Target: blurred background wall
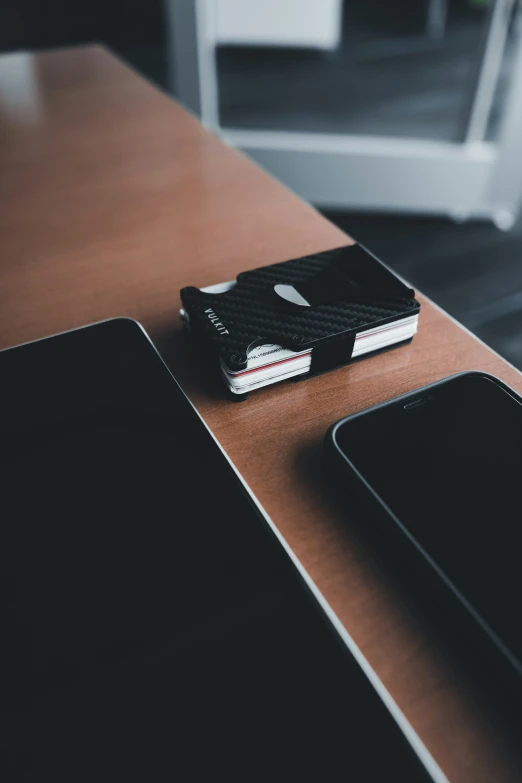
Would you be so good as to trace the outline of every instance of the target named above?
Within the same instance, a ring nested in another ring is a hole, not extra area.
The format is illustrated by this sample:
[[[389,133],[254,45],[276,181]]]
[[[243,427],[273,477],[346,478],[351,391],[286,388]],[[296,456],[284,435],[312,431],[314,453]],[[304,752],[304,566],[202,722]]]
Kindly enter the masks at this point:
[[[0,0],[0,52],[23,50],[35,50],[76,45],[97,41],[102,42],[121,55],[153,80],[164,85],[168,69],[167,33],[164,3],[160,0],[46,0]]]

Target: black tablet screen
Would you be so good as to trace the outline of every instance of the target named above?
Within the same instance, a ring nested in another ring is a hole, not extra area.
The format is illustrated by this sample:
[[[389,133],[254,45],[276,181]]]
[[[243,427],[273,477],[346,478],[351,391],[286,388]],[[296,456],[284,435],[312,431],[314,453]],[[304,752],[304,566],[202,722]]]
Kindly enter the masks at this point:
[[[0,682],[0,748],[5,780],[80,781],[255,779],[382,780],[392,769],[399,780],[428,780],[425,769],[359,667],[320,610],[286,554],[139,327],[124,318],[0,353],[2,518],[0,527],[2,627]]]

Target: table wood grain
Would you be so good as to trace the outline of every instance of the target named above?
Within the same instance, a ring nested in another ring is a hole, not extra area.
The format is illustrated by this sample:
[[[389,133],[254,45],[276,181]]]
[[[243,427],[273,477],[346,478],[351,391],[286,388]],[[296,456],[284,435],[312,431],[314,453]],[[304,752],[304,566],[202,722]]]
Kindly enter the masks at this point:
[[[521,779],[520,760],[499,717],[485,708],[471,686],[463,684],[461,673],[445,651],[444,644],[395,585],[381,558],[355,529],[352,509],[341,512],[328,498],[317,467],[322,438],[329,425],[342,416],[461,370],[480,369],[493,373],[522,393],[522,377],[518,372],[423,297],[419,332],[412,344],[302,383],[291,382],[255,392],[244,404],[226,401],[219,385],[201,370],[200,362],[182,338],[178,316],[179,289],[186,285],[207,285],[234,278],[242,270],[342,245],[351,240],[314,210],[237,152],[224,146],[183,109],[99,46],[35,55],[17,54],[0,57],[0,348],[110,317],[130,315],[145,326],[185,390],[447,775],[456,783],[497,783]]]

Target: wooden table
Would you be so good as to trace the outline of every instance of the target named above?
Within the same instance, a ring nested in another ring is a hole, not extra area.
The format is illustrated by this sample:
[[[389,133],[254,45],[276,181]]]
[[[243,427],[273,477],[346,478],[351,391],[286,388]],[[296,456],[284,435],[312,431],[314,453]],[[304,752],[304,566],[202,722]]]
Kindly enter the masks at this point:
[[[0,348],[115,315],[132,316],[142,322],[221,443],[452,782],[489,783],[521,779],[519,761],[495,716],[478,710],[474,694],[460,684],[457,673],[419,616],[405,603],[370,548],[355,533],[350,524],[326,498],[316,469],[322,438],[329,425],[342,416],[460,370],[480,369],[494,373],[522,393],[522,375],[424,298],[418,335],[412,344],[303,383],[289,383],[255,392],[247,403],[235,404],[224,399],[219,386],[198,369],[198,360],[182,340],[178,315],[179,289],[186,284],[206,285],[230,279],[242,270],[338,246],[349,241],[341,231],[235,151],[225,147],[186,112],[98,46],[32,56],[14,54],[0,59]]]

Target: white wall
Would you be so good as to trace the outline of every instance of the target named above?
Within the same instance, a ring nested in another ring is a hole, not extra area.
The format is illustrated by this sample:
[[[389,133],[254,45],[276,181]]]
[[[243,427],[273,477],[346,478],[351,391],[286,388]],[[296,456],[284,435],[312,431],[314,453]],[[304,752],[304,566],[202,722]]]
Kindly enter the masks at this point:
[[[305,47],[325,49],[334,49],[339,45],[341,38],[342,0],[208,0],[214,7],[216,17],[216,40],[220,43]]]

